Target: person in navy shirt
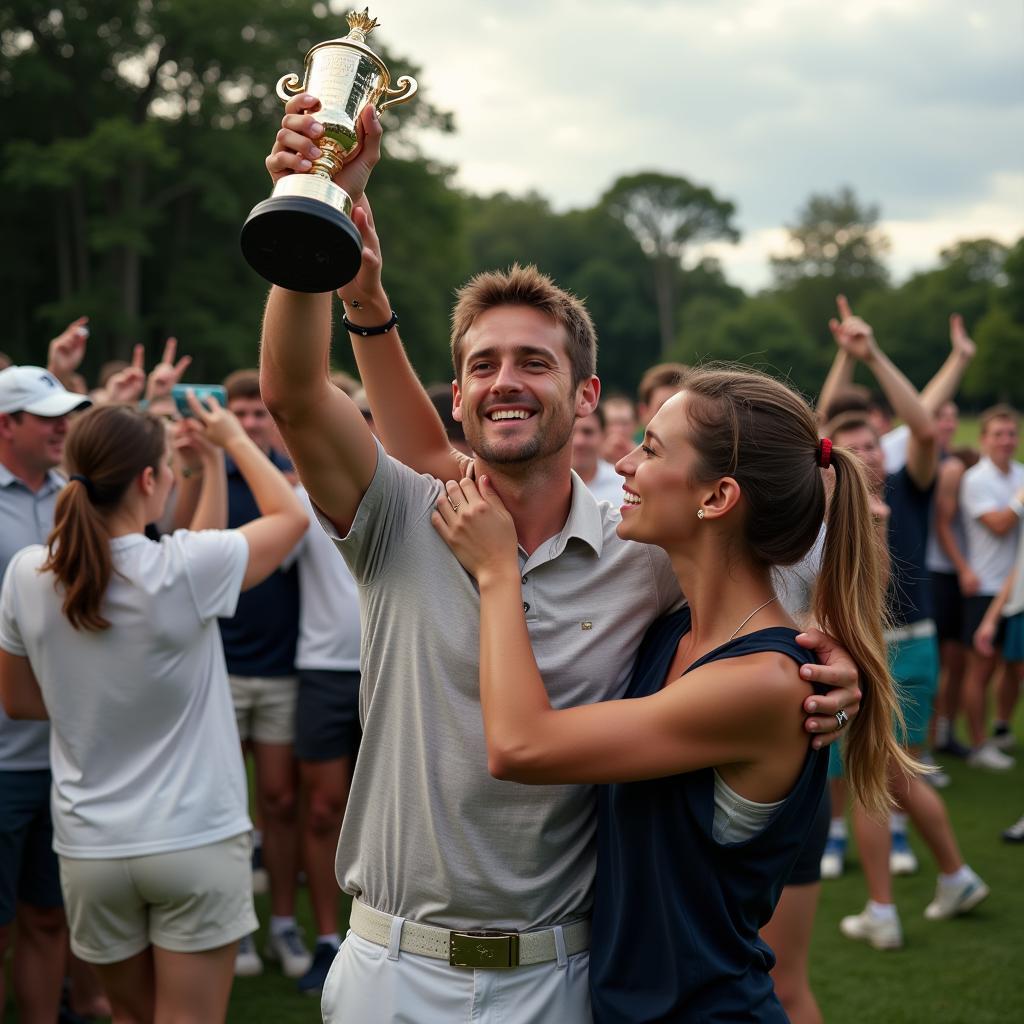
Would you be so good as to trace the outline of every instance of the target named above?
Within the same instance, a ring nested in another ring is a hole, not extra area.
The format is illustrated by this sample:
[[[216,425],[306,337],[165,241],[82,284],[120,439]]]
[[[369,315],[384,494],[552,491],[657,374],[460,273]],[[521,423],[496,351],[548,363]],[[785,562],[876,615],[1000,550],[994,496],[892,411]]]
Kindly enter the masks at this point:
[[[861,802],[883,815],[889,807],[886,773],[890,763],[915,768],[896,742],[892,720],[899,717],[881,630],[885,551],[871,519],[865,476],[855,456],[819,440],[812,412],[798,395],[763,373],[708,369],[693,372],[647,426],[643,444],[618,463],[626,494],[619,536],[665,548],[689,604],[649,628],[624,699],[554,710],[535,664],[523,609],[515,528],[487,478],[448,483],[433,518],[434,525],[478,583],[481,603],[480,685],[490,772],[501,779],[533,784],[605,783],[599,797],[597,880],[590,961],[593,1013],[597,1022],[787,1020],[768,974],[775,959],[757,932],[767,922],[824,797],[826,753],[807,742],[800,720],[810,657],[773,592],[772,568],[797,562],[816,540],[826,509],[825,472],[836,471],[814,611],[818,622],[849,650],[858,666],[866,700],[847,738],[850,781]]]
[[[255,764],[256,805],[262,832],[262,860],[269,878],[271,917],[266,953],[280,962],[287,977],[299,978],[309,969],[312,958],[300,935],[294,915],[298,861],[298,778],[294,747],[298,681],[295,662],[299,625],[299,573],[291,557],[262,583],[240,597],[235,616],[219,621],[240,738],[251,745]],[[292,473],[291,461],[273,446],[279,435],[260,395],[258,372],[240,369],[225,379],[228,405],[249,436],[283,474]],[[228,497],[228,528],[238,528],[257,516],[253,494],[230,458],[226,462]],[[235,969],[238,975],[259,974],[263,967],[251,936],[241,941]]]

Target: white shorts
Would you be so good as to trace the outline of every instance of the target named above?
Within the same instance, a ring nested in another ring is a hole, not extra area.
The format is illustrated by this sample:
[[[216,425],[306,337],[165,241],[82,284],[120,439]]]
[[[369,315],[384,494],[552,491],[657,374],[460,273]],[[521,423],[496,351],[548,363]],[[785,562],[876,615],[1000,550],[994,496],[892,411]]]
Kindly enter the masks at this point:
[[[504,970],[475,970],[453,967],[441,960],[389,949],[370,942],[350,931],[339,949],[322,992],[322,1011],[325,1024],[465,1024],[588,1024],[592,1024],[588,981],[589,951],[568,957],[561,966],[555,961]]]
[[[291,745],[295,738],[295,724],[298,693],[298,676],[262,677],[228,675],[240,738],[243,742],[250,739],[257,743]]]
[[[251,833],[247,832],[212,844],[172,852],[124,858],[94,859],[59,857],[61,879],[73,953],[84,961],[97,964],[113,963],[128,959],[152,945],[174,952],[200,952],[225,946],[259,927],[252,901]]]

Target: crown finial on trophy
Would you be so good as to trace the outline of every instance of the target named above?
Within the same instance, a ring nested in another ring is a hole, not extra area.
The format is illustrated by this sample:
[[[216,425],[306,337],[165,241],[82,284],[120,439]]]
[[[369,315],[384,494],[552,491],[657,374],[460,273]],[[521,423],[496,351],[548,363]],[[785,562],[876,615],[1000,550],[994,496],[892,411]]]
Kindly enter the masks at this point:
[[[354,42],[363,42],[368,34],[379,24],[376,18],[372,18],[368,12],[368,8],[364,8],[362,12],[350,11],[346,17],[350,30],[348,38]]]

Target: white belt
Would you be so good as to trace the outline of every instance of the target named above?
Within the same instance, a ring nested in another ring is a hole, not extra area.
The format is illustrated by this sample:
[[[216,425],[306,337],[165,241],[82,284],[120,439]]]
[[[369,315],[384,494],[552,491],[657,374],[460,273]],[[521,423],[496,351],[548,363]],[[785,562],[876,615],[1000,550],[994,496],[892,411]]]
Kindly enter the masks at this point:
[[[933,619],[924,619],[911,624],[885,631],[884,638],[887,644],[897,643],[901,641],[937,636],[937,628]]]
[[[531,965],[558,959],[555,928],[521,933],[486,930],[455,931],[405,920],[402,924],[399,950],[447,961],[453,966],[477,969],[495,969]],[[372,908],[358,900],[353,900],[349,924],[351,930],[365,940],[386,947],[390,946],[393,916]],[[562,927],[565,955],[570,956],[590,948],[590,920],[580,920]]]

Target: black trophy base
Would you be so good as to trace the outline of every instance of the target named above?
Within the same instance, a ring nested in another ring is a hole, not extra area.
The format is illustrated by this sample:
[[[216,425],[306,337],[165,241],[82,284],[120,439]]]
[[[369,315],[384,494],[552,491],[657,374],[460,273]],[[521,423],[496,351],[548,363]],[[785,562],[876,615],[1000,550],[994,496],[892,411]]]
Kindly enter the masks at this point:
[[[249,265],[268,281],[290,290],[313,293],[332,291],[353,280],[361,264],[362,240],[359,231],[349,217],[324,202],[301,196],[272,196],[254,207],[241,230],[240,241],[242,252]]]

